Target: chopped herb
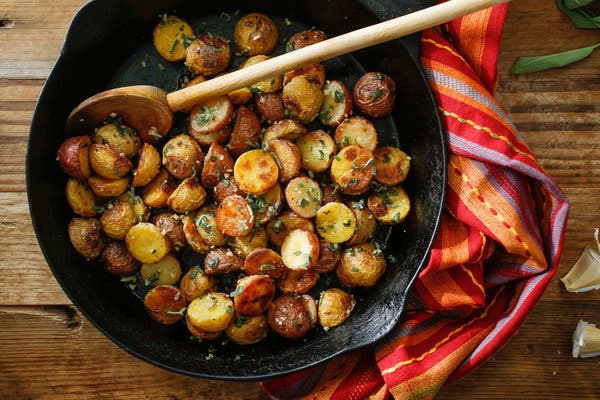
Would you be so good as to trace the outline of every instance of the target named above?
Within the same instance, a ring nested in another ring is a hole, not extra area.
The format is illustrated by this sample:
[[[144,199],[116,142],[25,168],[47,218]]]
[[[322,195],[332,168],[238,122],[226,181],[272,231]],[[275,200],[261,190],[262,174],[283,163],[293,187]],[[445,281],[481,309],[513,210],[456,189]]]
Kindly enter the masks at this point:
[[[355,249],[352,247],[349,248],[344,251],[344,253],[350,254],[351,256],[355,256],[356,254]]]
[[[159,272],[157,271],[156,270],[153,274],[144,281],[144,285],[147,286],[156,281],[159,279]]]
[[[321,149],[319,149],[319,160],[323,160],[325,158],[325,154],[323,150]]]
[[[336,90],[334,94],[335,103],[336,102],[338,102],[339,103],[344,101],[345,97],[344,93]]]
[[[315,177],[314,173],[311,171],[307,171],[309,177],[312,179]]]
[[[381,90],[377,89],[373,92],[373,93],[370,100],[375,101],[380,98],[382,94]]]
[[[374,158],[369,158],[369,160],[364,164],[362,166],[358,165],[357,160],[354,160],[352,164],[352,168],[361,171],[368,167],[368,166],[373,164],[375,162]]]
[[[322,194],[320,190],[312,187],[308,187],[310,188],[307,188],[307,194],[310,200],[316,203],[320,203],[322,199]]]
[[[213,296],[210,296],[210,298],[212,301],[211,305],[208,308],[208,310],[212,310],[216,307],[218,303],[218,299]]]
[[[291,20],[290,19],[286,17],[285,20],[285,25],[287,26],[291,26],[292,24]]]
[[[225,312],[229,314],[233,314],[234,312],[233,306],[231,305],[227,305],[226,309],[225,307]]]
[[[284,110],[284,115],[289,118],[293,118],[294,116],[286,107]]]
[[[234,360],[237,361],[241,360],[241,354],[240,356],[239,354],[235,356]]]
[[[246,324],[248,320],[247,319],[247,318],[240,316],[241,317],[237,317],[234,321],[234,325],[238,328],[239,328]]]
[[[215,120],[216,120],[216,116],[215,112],[217,107],[212,108],[209,106],[204,106],[200,108],[198,113],[196,114],[193,121],[199,125],[205,125]]]
[[[190,37],[182,33],[181,37],[182,39],[182,43],[185,48],[189,47],[195,38],[193,35]]]
[[[382,162],[384,163],[388,163],[392,160],[391,159],[387,153],[384,153]]]
[[[331,119],[330,110],[326,110],[320,114],[320,117],[322,121],[329,121]]]
[[[217,157],[213,155],[208,159],[212,162],[216,162],[217,161]]]
[[[167,24],[168,22],[168,17],[166,13],[158,15],[160,19],[159,24],[162,25]]]
[[[277,234],[281,232],[285,227],[282,221],[280,220],[278,220],[274,222],[272,226],[272,230]]]
[[[331,328],[327,326],[323,326],[323,330],[326,332],[328,332],[330,329]]]
[[[353,203],[352,208],[355,209],[361,210],[364,209],[365,204],[364,203],[364,199],[361,199]]]
[[[211,270],[216,268],[218,266],[219,262],[218,258],[210,258],[212,259],[208,260],[207,265]]]
[[[343,225],[346,227],[350,227],[352,225],[352,221],[351,220],[347,220],[343,222]]]
[[[95,211],[97,213],[103,213],[105,211],[105,207],[96,205],[97,204],[93,204],[91,207],[93,211]]]
[[[327,245],[327,249],[330,251],[336,252],[340,250],[340,244],[338,243],[328,243]]]
[[[309,201],[304,198],[302,198],[298,203],[299,206],[301,207],[305,207],[309,205],[310,204]]]
[[[186,311],[187,307],[183,307],[178,311],[167,310],[166,313],[168,315],[178,315],[183,316],[185,311]]]
[[[259,88],[252,86],[248,87],[248,88],[253,94],[258,95],[260,96],[261,95],[265,93]]]
[[[390,254],[387,257],[387,261],[391,263],[395,263],[398,262],[398,259],[394,256]]]
[[[229,22],[231,21],[231,17],[228,13],[224,12],[223,11],[220,15],[220,17],[221,21],[225,22]]]
[[[208,354],[205,358],[206,360],[210,360],[210,359],[214,358],[214,354],[216,353],[217,349],[216,347],[211,345],[208,349]]]
[[[273,270],[277,268],[274,265],[270,264],[263,264],[259,267],[259,271],[264,272],[262,271],[269,270]]]
[[[256,141],[245,140],[244,143],[249,146],[256,149],[260,149],[261,148],[260,143],[259,143]]]
[[[200,266],[193,266],[190,273],[190,279],[193,280],[199,275],[197,274],[203,275],[204,273]]]
[[[176,48],[179,43],[179,39],[175,39],[175,41],[174,41],[172,46],[170,50],[170,54],[174,54],[172,53],[174,52]]]
[[[136,275],[131,275],[127,276],[123,276],[120,278],[120,282],[125,283],[136,283],[138,279]]]
[[[202,228],[203,231],[209,235],[213,233],[212,227],[211,224],[211,220],[209,216],[205,214],[200,215],[196,220],[196,224],[198,228]]]
[[[376,73],[372,78],[372,80],[380,80],[384,79],[384,75],[381,73]]]
[[[302,252],[298,250],[293,253],[294,256],[298,256],[302,254]]]
[[[346,184],[341,187],[344,188],[350,188],[358,184],[358,179],[354,178],[349,178]]]
[[[345,147],[349,145],[349,138],[348,136],[344,136],[342,140],[342,147]]]
[[[235,289],[237,290],[235,290],[229,294],[230,297],[234,297],[242,293],[244,289],[244,286],[240,286]]]
[[[353,266],[352,268],[351,266],[351,271],[354,272],[359,272],[359,269],[358,268]]]

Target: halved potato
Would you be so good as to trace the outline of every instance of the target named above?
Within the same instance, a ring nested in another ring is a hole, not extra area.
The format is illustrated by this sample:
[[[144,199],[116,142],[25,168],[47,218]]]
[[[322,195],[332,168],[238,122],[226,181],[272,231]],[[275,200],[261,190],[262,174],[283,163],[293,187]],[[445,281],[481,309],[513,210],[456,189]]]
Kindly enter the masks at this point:
[[[298,121],[291,119],[284,119],[274,123],[266,129],[264,133],[263,142],[268,142],[274,139],[286,139],[292,141],[298,138],[303,135],[307,132],[306,128],[303,124]]]
[[[95,194],[87,183],[72,178],[68,180],[66,187],[66,198],[69,205],[77,215],[87,217],[93,217],[103,210],[99,203]]]
[[[261,125],[259,120],[255,113],[246,106],[240,106],[237,111],[235,122],[227,147],[233,155],[238,156],[244,152],[257,147],[260,147],[260,141]]]
[[[216,291],[218,286],[218,280],[213,276],[205,275],[203,270],[198,266],[193,266],[182,278],[180,284],[181,291],[188,303],[195,299],[208,293]]]
[[[197,214],[195,219],[199,234],[207,245],[212,246],[224,246],[227,241],[227,236],[218,228],[216,220],[217,208],[218,207],[211,205],[201,208]]]
[[[342,203],[327,203],[318,210],[315,222],[318,234],[330,243],[342,243],[349,240],[354,235],[356,228],[356,219],[355,215],[349,207]]]
[[[368,207],[378,221],[387,224],[393,224],[402,222],[409,213],[411,206],[409,197],[402,187],[398,186],[382,189],[368,197]]]
[[[184,20],[178,17],[171,15],[164,15],[163,17],[155,27],[153,33],[153,39],[154,47],[161,56],[167,60],[172,62],[185,60],[186,55],[186,49],[194,38],[194,32],[190,25]]]
[[[207,100],[193,107],[190,113],[188,126],[191,135],[198,140],[198,136],[204,135],[222,130],[230,124],[234,116],[234,110],[233,105],[230,100],[225,94],[218,97]]]
[[[236,289],[233,293],[234,310],[241,316],[253,316],[262,314],[267,309],[274,297],[276,289],[274,282],[268,275],[250,275],[242,278],[237,281]]]
[[[303,302],[298,298],[291,295],[283,295],[274,300],[269,308],[268,317],[269,324],[274,331],[287,338],[296,339],[306,334],[312,328],[311,319]]]
[[[233,301],[226,294],[218,292],[211,292],[195,299],[188,305],[187,314],[189,320],[194,326],[204,331],[211,332],[220,332],[225,330],[234,317],[234,312]]]
[[[302,217],[307,218],[311,218],[317,215],[317,210],[321,207],[322,201],[322,193],[319,184],[309,177],[298,177],[291,180],[286,187],[285,194],[286,200],[291,210]]]
[[[268,332],[268,321],[264,314],[251,316],[248,317],[238,316],[230,323],[225,332],[228,338],[233,342],[240,345],[247,345],[254,344],[265,338]]]
[[[93,143],[90,148],[90,164],[94,172],[103,177],[110,179],[118,179],[124,176],[133,168],[133,164],[131,162],[125,155],[114,150],[107,145],[97,144]]]
[[[283,98],[286,109],[292,117],[303,123],[308,123],[314,120],[319,113],[322,105],[324,96],[320,86],[311,82],[305,77],[301,75],[295,77],[283,87]]]
[[[319,239],[317,237],[314,233],[305,231],[300,229],[295,229],[286,236],[281,246],[281,255],[284,265],[291,270],[304,270],[312,268],[319,259],[320,249]]]
[[[267,233],[272,243],[279,247],[281,246],[286,236],[294,229],[301,229],[310,232],[314,232],[315,229],[311,220],[300,216],[291,211],[287,211],[282,213],[273,220],[268,223],[267,228]]]
[[[279,176],[279,169],[275,160],[271,154],[255,149],[244,153],[238,158],[234,166],[234,177],[237,185],[244,193],[255,195],[260,195],[265,193],[276,184]]]
[[[233,173],[234,160],[233,159],[225,147],[220,144],[215,142],[210,145],[205,157],[201,175],[202,185],[207,188],[213,188],[217,185],[219,181],[232,175]]]
[[[325,82],[325,69],[321,63],[316,63],[285,73],[284,78],[283,84],[285,85],[297,76],[303,76],[310,82],[322,87]]]
[[[221,36],[209,32],[198,35],[187,48],[186,55],[185,64],[191,72],[204,76],[213,76],[224,70],[228,67],[231,57],[231,50],[227,39]]]
[[[160,171],[161,163],[161,158],[157,149],[152,145],[148,143],[143,143],[140,153],[137,167],[133,174],[132,187],[136,187],[143,186],[149,183],[157,176]]]
[[[350,294],[338,288],[333,288],[325,290],[321,294],[319,300],[318,315],[320,324],[324,327],[332,327],[337,326],[344,322],[350,315],[356,304],[354,297]]]
[[[190,177],[183,180],[176,189],[172,192],[167,201],[167,205],[176,212],[183,213],[195,210],[204,204],[207,195],[205,189],[201,186],[196,177]]]
[[[100,222],[107,236],[113,239],[125,239],[129,229],[138,223],[138,219],[133,208],[129,202],[117,198],[102,214],[100,218]]]
[[[285,114],[285,110],[281,93],[276,92],[274,93],[265,93],[260,95],[256,95],[254,101],[258,112],[267,122],[271,123],[282,120],[288,118]]]
[[[248,87],[254,93],[258,94],[275,92],[281,89],[283,81],[283,75],[277,75],[266,79]],[[241,65],[240,69],[246,68],[250,66],[264,61],[270,59],[270,57],[265,55],[257,55],[249,58]]]
[[[268,239],[266,231],[261,225],[255,225],[249,234],[243,236],[233,237],[228,240],[228,244],[233,251],[239,256],[243,258],[247,257],[248,254],[255,249],[260,248],[265,248],[268,244]]]
[[[374,154],[376,166],[376,173],[374,178],[381,183],[385,185],[394,186],[399,184],[404,181],[410,169],[410,157],[400,149],[393,147],[383,147],[375,150],[373,154]]]
[[[132,256],[125,245],[122,241],[110,241],[104,248],[102,252],[102,259],[104,267],[108,272],[114,275],[123,276],[132,275],[141,269],[141,263]]]
[[[331,166],[330,173],[332,180],[340,189],[343,194],[356,195],[361,194],[367,191],[375,173],[375,161],[372,153],[368,149],[355,145],[351,145],[344,148],[335,156]]]
[[[386,263],[385,258],[381,252],[373,244],[365,243],[366,244],[356,245],[349,248],[344,251],[336,268],[336,273],[338,278],[342,284],[352,286],[372,287],[379,280],[385,271]]]
[[[352,114],[352,96],[344,84],[339,81],[328,81],[323,88],[324,97],[323,104],[321,108],[320,117],[322,123],[333,127],[338,125],[350,115]]]
[[[220,130],[213,132],[208,133],[196,132],[190,129],[190,135],[200,144],[204,146],[209,146],[213,143],[217,143],[224,144],[229,140],[231,132],[231,125],[227,125],[226,127]]]
[[[184,179],[201,172],[204,155],[198,143],[190,136],[186,134],[180,134],[167,142],[163,148],[162,153],[162,162],[164,166],[169,172],[173,176],[178,179]]]
[[[313,269],[307,270],[289,270],[284,278],[278,282],[278,289],[283,293],[290,294],[288,293],[302,294],[306,293],[316,285],[321,275]]]
[[[176,189],[177,185],[172,176],[168,172],[167,170],[163,169],[149,184],[144,187],[141,193],[141,198],[145,204],[150,207],[159,208],[166,206],[170,195]]]
[[[77,179],[88,179],[92,172],[90,167],[89,156],[90,146],[92,141],[89,136],[78,136],[66,139],[59,148],[57,157],[61,170],[70,176]]]
[[[151,219],[151,223],[155,224],[167,238],[173,251],[178,252],[186,245],[186,240],[180,216],[168,211],[164,211],[153,215]]]
[[[204,273],[207,275],[212,275],[226,273],[241,270],[243,266],[243,260],[230,249],[225,247],[221,248],[217,248],[210,251],[206,256],[204,262]]]
[[[150,212],[147,205],[143,201],[140,196],[135,194],[135,190],[132,188],[118,198],[121,200],[127,201],[132,206],[133,210],[138,222],[143,222],[148,220],[150,216]]]
[[[164,257],[168,252],[170,247],[169,243],[158,227],[153,224],[145,222],[140,222],[131,228],[126,235],[126,245],[131,254],[138,260],[143,263],[155,263]]]
[[[229,236],[244,236],[250,233],[254,225],[255,219],[252,210],[247,201],[244,197],[237,195],[227,196],[219,205],[216,214],[216,219],[217,225],[222,232]]]
[[[273,250],[266,248],[258,248],[251,251],[246,257],[244,261],[244,272],[248,275],[267,275],[276,280],[281,279],[285,276],[287,270],[280,255]]]
[[[301,153],[298,147],[291,141],[283,139],[274,139],[267,142],[268,149],[275,159],[279,168],[279,180],[282,182],[286,182],[298,175],[300,171],[301,163]]]
[[[334,156],[337,151],[336,144],[329,134],[321,130],[312,131],[296,140],[295,144],[298,146],[301,154],[301,165],[305,170],[315,172],[324,172],[330,167]]]
[[[356,229],[354,234],[348,242],[349,246],[366,242],[373,234],[377,225],[376,220],[370,210],[365,206],[364,201],[354,202],[354,201],[347,204],[353,212],[356,218]]]
[[[284,198],[284,194],[281,185],[277,184],[263,195],[250,195],[246,197],[253,211],[256,220],[258,224],[265,224],[275,217],[281,208]]]
[[[374,125],[366,119],[360,116],[356,116],[344,120],[338,125],[335,131],[334,137],[337,144],[340,149],[352,145],[357,145],[371,151],[374,151],[378,143],[378,136]]]
[[[129,178],[128,176],[118,179],[109,179],[98,176],[93,176],[88,179],[88,182],[93,192],[98,196],[107,198],[112,197],[116,197],[126,192],[129,186]]]
[[[183,226],[183,230],[187,243],[189,244],[193,251],[200,253],[208,253],[210,250],[210,246],[206,243],[201,235],[200,235],[198,226],[196,224],[195,218],[186,215],[182,220]]]
[[[331,243],[321,238],[319,242],[320,242],[320,254],[319,259],[313,268],[317,272],[321,273],[325,273],[333,271],[341,255],[340,249],[340,245],[335,243]]]
[[[68,232],[71,243],[76,251],[88,260],[96,258],[104,248],[106,241],[99,222],[96,218],[73,218],[69,223],[68,228]]]
[[[182,272],[179,260],[173,254],[168,254],[155,263],[143,264],[140,273],[142,278],[146,286],[171,285],[179,281]]]
[[[245,196],[245,193],[240,190],[232,176],[231,178],[226,178],[222,180],[215,186],[213,191],[214,199],[217,203],[223,202],[223,199],[231,195],[236,195]]]
[[[186,302],[179,289],[170,285],[162,285],[153,288],[147,293],[144,299],[144,305],[148,313],[152,318],[161,323],[170,325],[175,323],[182,319],[185,314],[186,308]]]
[[[94,143],[107,145],[119,153],[123,153],[127,158],[133,158],[139,151],[141,144],[141,140],[137,133],[130,127],[126,125],[114,123],[108,123],[96,129],[93,137]]]

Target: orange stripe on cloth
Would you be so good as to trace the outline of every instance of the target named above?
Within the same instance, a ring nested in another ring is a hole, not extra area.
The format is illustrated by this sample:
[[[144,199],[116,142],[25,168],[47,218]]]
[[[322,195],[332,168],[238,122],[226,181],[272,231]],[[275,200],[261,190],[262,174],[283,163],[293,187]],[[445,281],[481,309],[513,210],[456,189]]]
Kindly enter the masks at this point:
[[[380,348],[376,355],[376,359],[379,360],[385,357],[399,348],[407,346],[415,346],[433,337],[438,334],[440,330],[444,328],[448,322],[444,320],[440,320],[440,321],[424,330],[421,332],[414,334],[408,334],[404,336],[401,336],[387,343]]]
[[[461,46],[460,50],[468,60],[474,71],[480,76],[482,68],[484,51],[487,40],[487,28],[492,11],[492,7],[467,15],[457,21],[458,28],[457,31],[457,36],[463,40],[468,42],[469,46]]]
[[[464,265],[460,265],[445,270],[432,272],[421,277],[415,284],[415,288],[424,303],[428,308],[436,310],[453,310],[467,308],[479,308],[485,306],[485,295],[481,283],[475,281],[472,273],[471,275]]]

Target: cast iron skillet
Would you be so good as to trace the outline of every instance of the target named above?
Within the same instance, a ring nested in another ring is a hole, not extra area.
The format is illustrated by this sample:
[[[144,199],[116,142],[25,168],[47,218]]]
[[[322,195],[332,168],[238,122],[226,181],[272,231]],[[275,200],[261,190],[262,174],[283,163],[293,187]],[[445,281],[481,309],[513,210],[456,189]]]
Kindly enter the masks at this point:
[[[273,17],[282,31],[281,40],[295,32],[314,26],[332,36],[425,7],[420,0],[306,0],[292,1],[270,0],[221,0],[213,2],[166,0],[95,0],[86,4],[74,18],[61,54],[40,96],[32,122],[27,159],[27,183],[31,215],[40,246],[52,271],[66,293],[83,314],[101,331],[129,353],[168,370],[195,376],[217,379],[255,380],[273,377],[311,366],[347,351],[371,344],[385,336],[399,319],[413,281],[425,261],[438,225],[445,191],[445,145],[435,104],[419,62],[419,35],[362,51],[327,63],[328,77],[344,80],[350,88],[365,70],[385,72],[395,80],[398,89],[394,115],[377,122],[381,144],[400,145],[412,158],[412,170],[405,186],[412,200],[412,210],[407,220],[398,227],[382,233],[387,241],[386,254],[394,257],[377,286],[369,291],[354,290],[358,303],[351,317],[341,326],[327,332],[317,328],[303,339],[292,341],[272,335],[257,345],[242,347],[237,345],[191,341],[184,325],[164,326],[152,321],[134,292],[104,271],[99,262],[87,262],[71,248],[66,227],[73,214],[66,203],[64,191],[67,178],[59,169],[55,158],[58,147],[65,138],[63,128],[69,112],[82,100],[109,87],[140,83],[158,85],[169,91],[174,89],[182,69],[158,58],[151,45],[151,34],[158,15],[164,12],[174,13],[190,21],[198,34],[204,23],[215,33],[225,32],[230,38],[237,18],[247,12],[258,11]],[[283,23],[285,16],[295,22],[289,28]]]

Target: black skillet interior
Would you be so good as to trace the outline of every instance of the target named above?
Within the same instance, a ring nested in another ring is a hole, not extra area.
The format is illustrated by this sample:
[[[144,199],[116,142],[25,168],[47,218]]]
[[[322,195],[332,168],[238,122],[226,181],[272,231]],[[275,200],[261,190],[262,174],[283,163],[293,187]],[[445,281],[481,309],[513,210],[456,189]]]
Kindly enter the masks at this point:
[[[183,325],[163,326],[148,318],[141,302],[129,289],[104,271],[98,263],[84,261],[71,247],[65,228],[73,214],[66,203],[64,192],[66,178],[60,171],[55,159],[57,149],[64,138],[63,128],[67,115],[81,100],[104,89],[125,84],[153,84],[173,91],[182,75],[182,65],[172,65],[156,56],[151,43],[151,32],[159,14],[167,12],[186,18],[198,32],[205,29],[231,38],[236,19],[246,12],[258,11],[273,17],[281,30],[281,39],[313,26],[332,36],[421,8],[424,4],[417,0],[333,0],[325,1],[223,0],[219,2],[190,2],[171,0],[151,0],[141,3],[134,0],[95,0],[85,5],[75,18],[68,34],[63,51],[41,94],[32,123],[27,162],[27,180],[31,215],[41,248],[56,278],[72,301],[96,327],[127,351],[145,360],[170,370],[200,377],[251,380],[272,377],[313,365],[346,351],[370,344],[384,336],[399,319],[413,281],[425,261],[438,224],[445,191],[445,146],[434,101],[418,61],[419,35],[358,52],[326,63],[328,76],[343,80],[351,87],[363,71],[379,71],[390,75],[398,85],[394,116],[376,122],[383,144],[399,144],[412,158],[412,172],[404,185],[411,197],[412,211],[404,223],[388,232],[386,254],[393,256],[381,281],[371,290],[354,292],[359,301],[351,317],[341,326],[327,331],[316,329],[301,340],[291,341],[271,335],[261,343],[246,347],[229,344],[192,342]],[[286,17],[293,23],[289,26],[284,23]]]

